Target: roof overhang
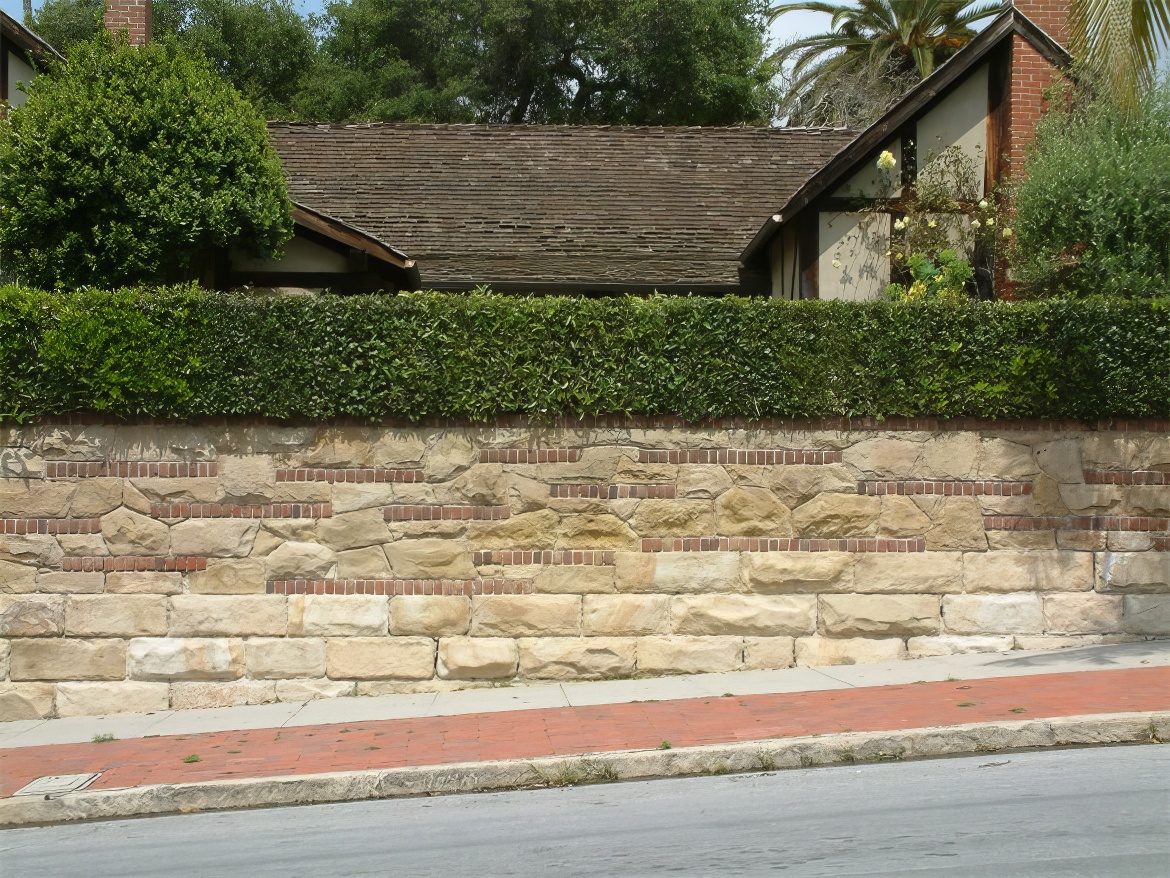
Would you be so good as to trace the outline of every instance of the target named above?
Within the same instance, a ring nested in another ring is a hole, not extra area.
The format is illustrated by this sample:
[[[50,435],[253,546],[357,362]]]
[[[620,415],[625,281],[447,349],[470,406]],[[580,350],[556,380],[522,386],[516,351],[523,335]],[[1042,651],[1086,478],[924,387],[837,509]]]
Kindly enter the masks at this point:
[[[294,223],[353,249],[362,252],[375,259],[394,266],[404,271],[416,287],[421,284],[419,272],[415,261],[402,252],[361,229],[299,203],[293,202],[291,214]]]
[[[961,50],[908,92],[887,112],[840,151],[798,189],[776,214],[767,219],[740,256],[740,263],[747,266],[757,261],[778,230],[855,167],[857,162],[883,145],[917,115],[948,91],[981,62],[1002,40],[1018,34],[1053,66],[1065,70],[1073,61],[1068,52],[1015,7],[1010,7],[999,15]]]
[[[52,46],[34,32],[6,13],[0,10],[0,33],[6,41],[10,42],[27,53],[38,58],[48,57],[60,61],[64,61],[63,56]]]

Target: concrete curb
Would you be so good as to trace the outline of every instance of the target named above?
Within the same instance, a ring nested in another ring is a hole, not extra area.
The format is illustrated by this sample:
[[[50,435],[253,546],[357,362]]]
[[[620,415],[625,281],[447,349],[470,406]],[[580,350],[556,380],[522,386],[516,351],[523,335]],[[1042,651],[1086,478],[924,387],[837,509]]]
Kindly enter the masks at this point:
[[[663,750],[621,751],[575,756],[274,777],[226,780],[79,792],[53,799],[11,798],[0,800],[0,828],[232,809],[330,803],[413,796],[508,790],[512,789],[709,774],[738,773],[1051,747],[1170,742],[1170,711],[986,723],[886,732],[845,733]]]

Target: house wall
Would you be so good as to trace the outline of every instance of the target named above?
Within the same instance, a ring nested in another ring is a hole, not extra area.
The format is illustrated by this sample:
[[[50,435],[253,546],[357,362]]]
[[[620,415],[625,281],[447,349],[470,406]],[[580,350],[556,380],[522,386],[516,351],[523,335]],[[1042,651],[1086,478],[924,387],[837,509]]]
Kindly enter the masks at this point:
[[[890,281],[890,262],[887,253],[890,243],[890,218],[888,214],[870,213],[847,213],[822,211],[818,215],[818,284],[820,298],[858,301],[878,299]]]
[[[832,193],[836,197],[895,198],[901,191],[900,181],[903,159],[900,139],[895,139],[886,144],[863,162],[858,170]],[[882,171],[877,168],[877,160],[883,150],[891,152],[897,165],[889,171]]]
[[[61,423],[2,428],[0,454],[0,720],[197,707],[484,685],[501,680],[568,680],[894,660],[926,655],[1060,646],[1170,635],[1170,433],[1132,424],[1115,429],[1051,423],[941,422],[746,424],[619,420],[538,428],[516,419],[493,426],[288,426],[242,421],[209,425]]]
[[[22,83],[26,88],[35,76],[36,72],[21,55],[11,51],[5,51],[5,62],[7,66],[7,75],[5,79],[8,89],[8,94],[3,97],[14,107],[18,107],[24,104],[28,98],[25,91],[16,87],[17,82]]]
[[[235,246],[229,248],[229,265],[232,272],[273,272],[286,273],[291,272],[314,273],[346,273],[350,270],[348,256],[300,236],[296,235],[285,244],[283,257],[278,259],[252,257]]]
[[[772,297],[790,300],[801,298],[801,276],[796,227],[790,223],[774,237],[769,248]]]
[[[916,140],[917,166],[920,172],[930,160],[952,146],[958,146],[973,163],[977,173],[978,196],[984,194],[984,175],[987,157],[987,121],[989,109],[989,95],[988,88],[989,66],[983,65],[970,73],[947,97],[916,121]]]

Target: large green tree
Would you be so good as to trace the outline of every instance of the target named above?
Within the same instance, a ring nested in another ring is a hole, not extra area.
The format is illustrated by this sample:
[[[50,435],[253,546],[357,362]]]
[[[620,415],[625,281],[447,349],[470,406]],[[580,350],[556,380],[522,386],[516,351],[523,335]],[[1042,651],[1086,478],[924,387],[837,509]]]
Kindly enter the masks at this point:
[[[204,61],[160,42],[136,48],[103,33],[90,41],[76,44],[67,62],[32,80],[27,102],[0,121],[0,248],[5,273],[32,285],[72,287],[180,280],[193,277],[214,247],[236,244],[256,254],[275,255],[291,234],[290,206],[280,165],[268,141],[263,121],[238,93],[210,70]]]
[[[1099,87],[1108,92],[1116,103],[1126,110],[1132,110],[1153,83],[1160,54],[1170,48],[1170,0],[1073,0],[1070,25],[1073,56],[1089,69]]]
[[[446,121],[647,124],[704,124],[767,123],[776,102],[771,83],[774,67],[765,59],[765,22],[761,0],[392,0],[352,0],[328,5],[320,61],[296,106],[305,118]]]

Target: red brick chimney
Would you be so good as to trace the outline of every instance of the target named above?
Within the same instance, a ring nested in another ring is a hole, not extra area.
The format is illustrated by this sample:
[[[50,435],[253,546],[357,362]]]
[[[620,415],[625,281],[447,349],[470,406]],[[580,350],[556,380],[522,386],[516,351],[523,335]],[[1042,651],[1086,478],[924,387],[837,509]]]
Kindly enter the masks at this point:
[[[140,46],[149,42],[152,37],[152,0],[107,0],[104,15],[104,25],[112,33],[116,34],[126,30],[131,45]]]
[[[1059,78],[1058,72],[1020,36],[1014,35],[1011,62],[1011,95],[1008,112],[1009,143],[1004,146],[1009,157],[1008,176],[1017,175],[1024,164],[1026,147],[1033,137],[1035,125],[1047,106],[1041,95]],[[1013,0],[1013,6],[1067,50],[1069,44],[1069,22],[1070,0]]]

